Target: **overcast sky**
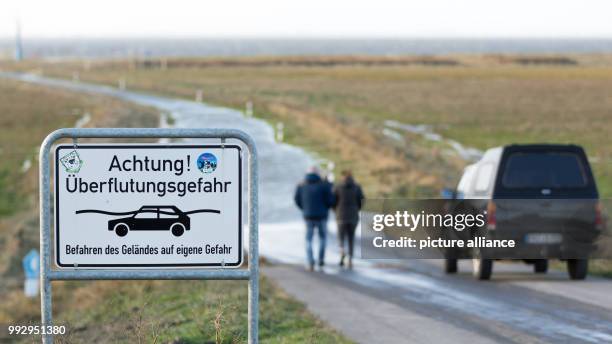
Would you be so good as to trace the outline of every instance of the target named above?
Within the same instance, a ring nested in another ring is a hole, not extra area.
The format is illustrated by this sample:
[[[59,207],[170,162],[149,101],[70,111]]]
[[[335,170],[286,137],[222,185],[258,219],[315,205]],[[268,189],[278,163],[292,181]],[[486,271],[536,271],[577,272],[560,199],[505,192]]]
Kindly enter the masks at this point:
[[[612,0],[426,0],[301,0],[175,0],[171,1],[101,0],[0,0],[0,37],[14,36],[16,17],[21,18],[24,37],[115,37],[138,36],[184,36],[297,37],[301,36],[322,37],[467,37],[601,37],[612,38]]]

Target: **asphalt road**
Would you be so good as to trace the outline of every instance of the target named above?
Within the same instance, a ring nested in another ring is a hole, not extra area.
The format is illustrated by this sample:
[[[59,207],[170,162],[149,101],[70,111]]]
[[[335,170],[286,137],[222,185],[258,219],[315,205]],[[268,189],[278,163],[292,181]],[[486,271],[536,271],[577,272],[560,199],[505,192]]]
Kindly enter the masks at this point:
[[[591,277],[584,281],[569,281],[565,272],[553,271],[546,275],[534,275],[530,266],[506,263],[496,264],[492,281],[482,282],[471,278],[469,262],[462,262],[459,275],[444,276],[440,261],[426,260],[394,261],[357,260],[353,272],[337,268],[338,252],[331,227],[328,264],[323,271],[311,273],[304,270],[304,231],[299,214],[292,203],[293,188],[314,159],[300,149],[273,141],[273,129],[261,120],[245,117],[239,111],[188,101],[120,90],[116,88],[16,74],[0,73],[4,77],[81,92],[101,94],[156,108],[173,116],[176,127],[230,127],[245,130],[255,138],[260,154],[261,225],[260,229],[261,253],[275,264],[264,268],[264,272],[292,295],[306,303],[312,312],[357,342],[374,343],[612,343],[612,280]]]
[[[612,280],[590,277],[584,281],[569,281],[565,271],[552,270],[547,275],[534,275],[531,266],[520,263],[496,262],[492,281],[476,281],[471,274],[471,261],[462,261],[458,275],[445,275],[440,260],[416,260],[398,261],[357,259],[353,271],[337,267],[338,255],[335,238],[332,234],[326,266],[322,271],[308,272],[303,268],[303,230],[300,223],[262,225],[262,253],[275,258],[272,265],[263,271],[295,297],[305,302],[313,312],[358,342],[463,343],[612,343]],[[382,329],[386,336],[380,338]]]

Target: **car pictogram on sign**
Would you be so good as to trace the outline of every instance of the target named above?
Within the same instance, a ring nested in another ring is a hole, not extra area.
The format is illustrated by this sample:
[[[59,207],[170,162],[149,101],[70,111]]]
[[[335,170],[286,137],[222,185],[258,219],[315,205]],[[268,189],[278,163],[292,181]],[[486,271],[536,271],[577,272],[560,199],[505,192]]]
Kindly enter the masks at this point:
[[[220,214],[220,210],[208,209],[201,209],[185,212],[172,205],[146,205],[135,211],[125,212],[114,212],[90,209],[76,211],[76,214],[89,213],[96,213],[114,216],[123,215],[132,215],[123,218],[113,219],[108,221],[108,230],[113,231],[120,237],[124,237],[131,231],[170,231],[174,236],[179,237],[183,235],[186,231],[190,230],[190,219],[189,215],[197,213],[213,213]]]
[[[120,237],[126,236],[129,231],[140,230],[170,230],[172,234],[178,237],[183,235],[186,230],[190,230],[190,218],[183,212],[174,206],[142,206],[133,216],[110,220],[108,222],[108,230],[113,231]]]

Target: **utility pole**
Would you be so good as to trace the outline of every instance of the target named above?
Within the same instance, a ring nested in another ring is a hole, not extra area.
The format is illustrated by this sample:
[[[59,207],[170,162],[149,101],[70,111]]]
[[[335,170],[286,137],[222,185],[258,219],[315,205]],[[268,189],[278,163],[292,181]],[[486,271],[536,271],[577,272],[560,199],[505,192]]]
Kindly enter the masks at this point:
[[[22,61],[23,59],[22,41],[21,36],[21,26],[20,21],[18,18],[16,21],[16,29],[15,46],[14,57],[15,61]]]

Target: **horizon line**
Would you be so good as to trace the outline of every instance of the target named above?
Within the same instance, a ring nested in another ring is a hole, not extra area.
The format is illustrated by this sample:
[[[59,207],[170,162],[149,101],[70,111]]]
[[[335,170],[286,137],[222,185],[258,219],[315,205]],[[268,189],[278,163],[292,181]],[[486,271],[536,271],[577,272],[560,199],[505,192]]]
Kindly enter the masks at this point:
[[[359,40],[381,40],[394,41],[412,40],[416,41],[423,40],[481,40],[485,41],[490,40],[548,40],[552,41],[571,40],[612,40],[612,36],[573,36],[569,35],[565,36],[514,36],[510,35],[488,36],[454,36],[450,35],[446,36],[437,35],[433,36],[412,36],[374,35],[297,35],[293,36],[275,35],[160,35],[127,35],[123,36],[107,35],[77,35],[45,36],[41,35],[25,36],[22,33],[22,40],[46,40],[50,41],[57,40],[112,40],[195,40],[199,39],[206,40],[264,40],[279,41],[283,40],[287,41],[312,40],[342,40],[346,41]],[[0,40],[15,40],[15,35],[0,35]]]

